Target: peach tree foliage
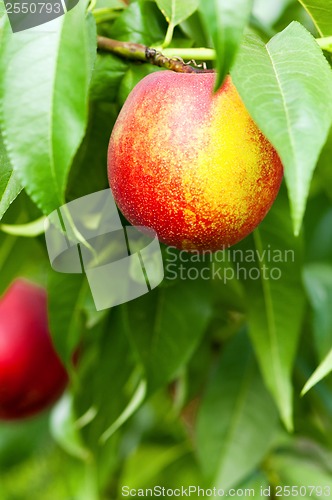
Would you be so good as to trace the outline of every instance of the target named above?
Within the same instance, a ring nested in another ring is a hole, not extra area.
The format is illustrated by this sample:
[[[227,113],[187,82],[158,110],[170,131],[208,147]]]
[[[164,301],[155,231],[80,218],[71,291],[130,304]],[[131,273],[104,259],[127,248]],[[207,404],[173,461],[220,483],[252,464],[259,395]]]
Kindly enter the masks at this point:
[[[261,486],[332,486],[332,307],[332,137],[330,133],[332,118],[332,0],[251,1],[191,0],[98,0],[89,4],[83,1],[55,23],[53,30],[22,31],[13,35],[2,4],[0,23],[0,288],[2,294],[16,276],[25,276],[48,287],[50,326],[58,352],[67,366],[77,346],[81,346],[81,360],[65,398],[49,413],[18,425],[0,425],[0,487],[3,499],[25,494],[28,482],[33,484],[35,499],[45,498],[50,491],[58,498],[118,498],[123,484],[138,488],[161,484],[171,488],[188,485],[253,488],[258,494]],[[204,60],[218,71],[217,87],[230,72],[241,97],[255,122],[280,154],[284,167],[284,182],[271,211],[256,230],[234,248],[240,252],[198,261],[163,247],[164,263],[176,260],[177,272],[170,266],[163,283],[155,290],[129,303],[97,313],[84,275],[58,274],[50,268],[43,232],[43,218],[65,203],[107,187],[106,160],[109,137],[118,114],[130,91],[147,74],[161,69],[146,62],[131,60],[97,48],[97,34],[111,39],[156,47],[166,55]],[[262,279],[264,269],[274,267],[280,271],[281,279]],[[189,279],[207,272],[216,279]],[[227,269],[229,280],[219,279]],[[40,470],[49,471],[44,482]],[[258,280],[252,270],[261,272]]]

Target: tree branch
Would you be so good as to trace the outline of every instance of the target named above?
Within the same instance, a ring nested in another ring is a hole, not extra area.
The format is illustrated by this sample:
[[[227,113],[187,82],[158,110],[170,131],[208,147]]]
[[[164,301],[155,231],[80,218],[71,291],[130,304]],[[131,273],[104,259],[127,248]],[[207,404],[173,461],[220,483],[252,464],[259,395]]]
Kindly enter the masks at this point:
[[[114,40],[103,36],[97,36],[97,45],[99,50],[107,51],[125,59],[136,61],[146,62],[163,68],[182,73],[213,73],[214,70],[201,69],[197,67],[190,66],[189,64],[184,63],[182,59],[177,57],[169,58],[165,56],[161,53],[154,49],[141,44],[139,44]]]

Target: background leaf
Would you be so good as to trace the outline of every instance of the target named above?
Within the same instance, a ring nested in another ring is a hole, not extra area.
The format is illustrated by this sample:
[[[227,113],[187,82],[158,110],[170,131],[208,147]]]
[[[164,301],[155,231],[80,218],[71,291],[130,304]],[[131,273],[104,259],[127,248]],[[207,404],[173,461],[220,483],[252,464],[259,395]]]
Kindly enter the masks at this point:
[[[48,309],[50,326],[50,330],[56,347],[62,359],[67,366],[71,368],[73,351],[77,348],[82,335],[83,328],[83,320],[82,316],[85,297],[88,292],[88,286],[85,276],[80,274],[63,274],[50,270],[47,289],[48,293]]]
[[[71,201],[86,195],[108,188],[107,173],[107,150],[112,128],[117,116],[118,106],[105,102],[97,102],[93,101],[90,105],[89,116],[89,124],[84,138],[73,162],[68,181],[66,200]]]
[[[184,282],[168,287],[157,289],[142,297],[123,306],[124,319],[132,342],[146,371],[149,389],[153,390],[168,382],[175,376],[177,372],[186,362],[197,346],[207,326],[211,313],[211,305],[207,293],[203,291],[201,287],[202,283],[198,280],[190,283],[190,287]]]
[[[19,236],[28,237],[32,238],[44,233],[45,229],[45,223],[46,219],[44,216],[36,220],[25,224],[14,224],[10,225],[4,224],[0,224],[0,230],[9,234]]]
[[[222,355],[217,370],[213,373],[200,407],[198,415],[196,443],[198,456],[207,476],[212,479],[214,486],[227,490],[246,478],[261,462],[271,446],[279,426],[277,410],[262,380],[246,335],[242,333],[236,335],[225,349]]]
[[[277,201],[263,222],[254,233],[254,246],[256,255],[254,263],[245,262],[248,274],[243,276],[243,282],[247,295],[249,327],[249,332],[265,382],[276,402],[283,421],[288,429],[292,429],[292,411],[293,401],[292,372],[301,329],[304,301],[304,292],[302,288],[301,272],[302,254],[302,243],[300,239],[293,236],[288,216],[287,199],[281,192]],[[259,279],[255,278],[258,274],[249,269],[260,269]],[[249,245],[248,241],[242,245]]]
[[[149,46],[157,43],[163,40],[167,25],[165,20],[155,3],[150,1],[143,0],[139,0],[130,4],[129,6],[115,22],[109,32],[109,36],[118,40],[127,41],[144,44]]]
[[[332,0],[298,0],[303,6],[312,18],[321,36],[325,37],[332,35]]]
[[[204,27],[202,16],[200,10],[198,10],[188,18],[181,23],[179,27],[188,38],[192,40],[197,47],[206,47],[209,45],[208,38],[208,33],[205,32]]]
[[[324,378],[329,375],[332,371],[332,347],[331,349],[324,360],[322,362],[307,382],[302,391],[302,395],[306,394],[307,392]]]
[[[21,238],[0,232],[0,271],[1,275],[0,286],[0,295],[2,295],[11,282],[17,277],[24,277],[43,284],[43,280],[48,260],[45,254],[45,250],[38,240],[29,238]]]
[[[237,54],[243,35],[244,29],[249,20],[252,4],[252,0],[233,0],[230,2],[222,0],[202,0],[201,3],[203,19],[209,32],[210,32],[217,55],[217,69],[218,75],[215,88],[219,88],[230,70]]]
[[[133,397],[141,380],[141,371],[137,369],[136,361],[124,329],[119,308],[114,308],[109,315],[97,325],[87,331],[84,340],[78,374],[79,380],[74,392],[74,404],[75,412],[81,421],[81,435],[84,443],[92,452],[96,463],[100,484],[109,484],[110,476],[118,467],[118,461],[124,450],[120,450],[122,428],[117,430],[109,439],[102,441],[102,437],[128,406]],[[86,420],[85,416],[91,414],[92,418]],[[130,439],[128,444],[131,450]]]
[[[90,99],[94,101],[104,102],[115,103],[118,92],[119,86],[126,72],[129,63],[124,61],[117,56],[110,54],[97,54],[96,61],[92,77],[90,91]]]
[[[91,27],[92,17],[85,18],[86,2],[82,2],[67,14],[48,23],[50,31],[29,30],[13,34],[7,21],[3,34],[0,53],[1,125],[6,132],[5,137],[7,150],[13,167],[35,203],[47,214],[64,203],[64,196],[69,169],[75,153],[83,137],[87,119],[87,103],[88,89],[92,66],[92,47],[96,44],[95,33]]]
[[[313,322],[313,326],[316,348],[319,360],[323,360],[329,351],[332,345],[332,312],[331,308],[332,298],[332,266],[327,264],[309,264],[304,267],[303,277],[309,299],[314,312]]]
[[[81,460],[86,461],[92,458],[87,450],[83,447],[78,427],[76,421],[73,409],[72,397],[68,394],[62,395],[62,397],[52,410],[50,421],[50,429],[55,441],[59,443],[59,445],[71,455]]]
[[[298,23],[294,22],[282,32],[273,37],[267,45],[254,35],[247,35],[232,73],[234,81],[249,112],[262,131],[276,148],[283,162],[291,206],[294,229],[297,235],[300,229],[313,173],[321,150],[325,143],[332,121],[332,102],[329,97],[332,93],[332,71],[313,37]]]
[[[138,83],[142,79],[149,74],[161,70],[151,65],[135,65],[133,64],[129,65],[118,90],[118,101],[120,105],[123,105],[127,98],[129,94]]]
[[[162,12],[166,18],[167,22],[174,27],[180,23],[185,20],[196,11],[199,5],[199,0],[187,0],[184,2],[181,0],[156,0],[157,5]]]
[[[282,486],[306,486],[307,488],[305,496],[300,495],[307,500],[311,498],[320,498],[324,491],[324,496],[329,497],[332,486],[331,472],[309,459],[304,458],[300,456],[293,456],[290,454],[281,455],[272,458],[269,463],[278,476],[279,481],[277,482]],[[309,487],[318,487],[312,489],[311,494]]]

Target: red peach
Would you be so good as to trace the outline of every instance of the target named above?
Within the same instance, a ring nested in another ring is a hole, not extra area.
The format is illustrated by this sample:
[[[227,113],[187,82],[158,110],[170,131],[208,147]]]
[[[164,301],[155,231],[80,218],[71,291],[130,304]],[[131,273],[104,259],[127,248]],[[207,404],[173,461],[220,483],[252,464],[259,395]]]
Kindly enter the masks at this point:
[[[50,335],[48,324],[47,309],[47,298],[45,290],[25,280],[16,279],[6,292],[0,302],[0,418],[7,420],[24,418],[40,412],[57,400],[65,389],[68,379],[66,371],[54,349]]]
[[[283,167],[276,151],[260,131],[249,114],[229,76],[218,93],[213,93],[215,78],[213,73],[186,74],[169,71],[161,71],[145,77],[131,92],[120,113],[111,136],[108,155],[108,171],[110,186],[119,208],[131,224],[147,226],[154,229],[162,242],[182,249],[215,250],[235,244],[253,231],[266,215],[277,195],[283,176]]]

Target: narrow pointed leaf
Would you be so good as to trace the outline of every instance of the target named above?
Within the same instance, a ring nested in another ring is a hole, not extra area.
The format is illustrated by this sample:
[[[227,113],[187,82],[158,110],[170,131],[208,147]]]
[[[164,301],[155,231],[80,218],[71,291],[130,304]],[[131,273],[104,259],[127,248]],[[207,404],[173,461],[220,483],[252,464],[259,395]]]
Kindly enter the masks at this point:
[[[109,455],[113,440],[113,434],[127,421],[143,402],[146,384],[141,378],[141,370],[137,370],[136,360],[131,350],[127,336],[124,331],[120,308],[116,306],[104,320],[87,332],[84,338],[84,348],[82,352],[82,361],[80,366],[79,379],[75,393],[75,410],[79,420],[84,422],[82,429],[86,444],[97,454],[99,467],[104,467]],[[105,455],[100,455],[103,448]],[[90,416],[86,422],[85,415]],[[110,398],[104,396],[109,393]]]
[[[332,345],[332,311],[331,307],[332,299],[332,266],[324,263],[312,263],[305,266],[303,274],[304,282],[307,293],[313,312],[313,328],[315,345],[318,356],[318,361],[322,361],[326,356],[330,350]],[[322,239],[315,239],[322,249]]]
[[[84,447],[76,422],[74,411],[72,398],[70,394],[65,394],[53,408],[50,418],[50,431],[55,441],[69,454],[83,461],[91,460],[91,455],[89,450]]]
[[[230,1],[220,0],[201,0],[202,13],[208,31],[211,35],[217,56],[217,68],[218,75],[216,83],[216,89],[220,87],[231,68],[237,54],[243,35],[244,29],[247,25],[253,3],[252,0],[234,0]]]
[[[254,234],[254,262],[247,262],[243,263],[248,273],[243,282],[247,295],[249,319],[249,332],[265,382],[274,398],[285,426],[290,430],[293,426],[293,399],[292,372],[301,329],[304,307],[304,295],[301,276],[302,252],[302,240],[294,237],[288,215],[288,210],[286,197],[280,197],[266,218]]]
[[[230,343],[225,350],[216,371],[211,379],[199,410],[196,436],[197,450],[203,469],[213,485],[227,490],[246,478],[260,463],[268,451],[279,427],[278,418],[278,413],[272,399],[264,385],[246,335],[238,334]]]
[[[305,209],[311,180],[321,150],[325,144],[332,120],[332,71],[312,35],[299,23],[293,22],[282,32],[278,34],[266,45],[255,35],[247,36],[240,52],[232,74],[236,85],[249,112],[262,131],[277,149],[284,165],[286,183],[288,188],[295,234],[299,233]]]
[[[44,233],[45,229],[45,222],[46,218],[44,216],[34,221],[26,224],[14,224],[10,225],[4,224],[0,224],[0,230],[8,234],[18,236],[28,237],[33,238],[40,235]]]
[[[105,443],[137,410],[140,407],[144,400],[146,395],[146,381],[142,380],[138,386],[132,398],[126,407],[120,415],[115,421],[102,435],[100,439],[100,443]]]
[[[303,389],[301,394],[303,395],[305,394],[313,387],[332,372],[332,348],[329,353],[306,383]]]

